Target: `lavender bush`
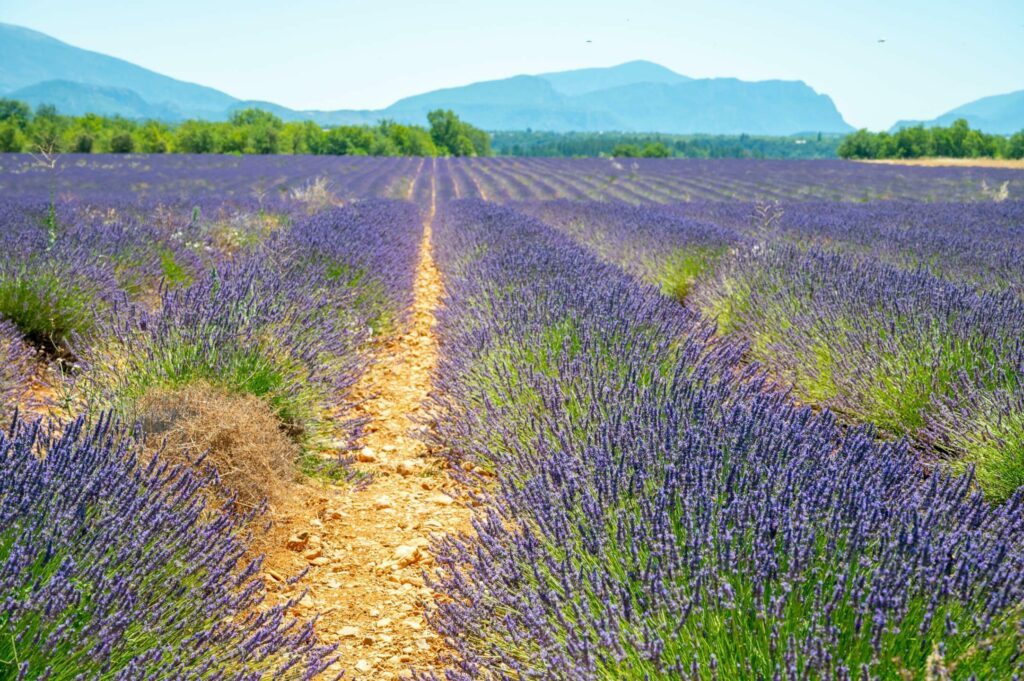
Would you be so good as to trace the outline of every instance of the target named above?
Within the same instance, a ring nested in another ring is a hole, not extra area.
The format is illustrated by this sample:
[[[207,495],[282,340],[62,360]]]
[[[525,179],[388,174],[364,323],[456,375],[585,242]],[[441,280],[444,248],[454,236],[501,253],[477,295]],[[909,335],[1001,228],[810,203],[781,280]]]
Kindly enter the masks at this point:
[[[422,230],[422,220],[416,207],[410,203],[395,201],[372,200],[354,203],[342,208],[330,209],[300,220],[272,248],[286,251],[288,260],[323,276],[330,286],[349,287],[355,293],[353,302],[376,335],[396,328],[412,303],[413,283]]]
[[[245,518],[229,511],[211,512],[203,506],[202,481],[187,470],[165,466],[158,458],[142,463],[131,440],[106,420],[90,430],[79,420],[54,433],[17,420],[0,437],[0,567],[0,677],[14,679],[42,678],[181,679],[220,678],[254,679],[288,677],[310,678],[332,663],[331,649],[317,644],[310,624],[302,625],[285,617],[286,605],[262,606],[263,585],[256,577],[260,561],[246,559],[247,541],[241,530]]]
[[[985,483],[993,453],[982,456],[965,432],[1003,432],[1002,440],[1011,444],[1022,433],[1013,412],[1024,364],[1020,339],[1024,330],[1024,306],[1010,294],[977,293],[970,287],[948,283],[922,271],[908,272],[872,261],[814,249],[803,251],[788,245],[765,244],[734,255],[697,292],[694,302],[728,332],[735,332],[750,342],[752,354],[789,385],[802,400],[828,406],[855,419],[871,422],[892,433],[910,435],[945,449],[955,458],[979,464],[979,478]],[[1020,467],[1018,449],[1010,444],[999,458]],[[1016,489],[1016,485],[1001,484],[996,494],[1003,499]]]
[[[904,444],[879,444],[864,430],[840,428],[828,412],[817,415],[773,390],[755,368],[740,368],[741,347],[713,339],[709,325],[517,212],[464,201],[450,206],[437,232],[437,258],[448,281],[435,409],[437,440],[453,458],[472,460],[495,474],[495,499],[474,521],[475,535],[444,540],[435,586],[447,594],[432,622],[457,653],[448,678],[939,678],[1009,678],[1021,671],[1024,540],[1020,493],[1003,506],[990,506],[972,487],[971,477],[925,476]]]
[[[95,330],[104,313],[121,295],[114,271],[98,253],[73,238],[64,238],[64,230],[46,225],[41,211],[8,205],[3,212],[7,215],[16,214],[16,218],[9,221],[0,239],[6,256],[0,261],[0,316],[13,322],[27,338],[38,345],[56,351],[65,350],[73,335],[89,335]]]
[[[87,339],[102,327],[111,308],[127,299],[147,301],[156,296],[161,285],[178,285],[189,282],[202,268],[199,255],[181,238],[114,206],[103,210],[65,202],[46,207],[31,203],[8,202],[1,210],[9,221],[1,238],[6,257],[0,263],[0,314],[9,319],[35,344],[59,353],[66,352],[73,338]]]
[[[129,419],[137,417],[133,406],[150,388],[174,388],[200,381],[231,393],[252,394],[265,400],[300,441],[314,441],[325,435],[329,422],[366,362],[364,349],[365,321],[342,312],[352,307],[353,292],[294,270],[253,258],[217,269],[189,288],[165,291],[155,312],[134,305],[119,308],[104,343],[88,346],[79,353],[84,361],[79,386],[92,412],[112,408]]]
[[[741,242],[743,238],[736,231],[707,222],[680,217],[657,207],[610,203],[556,201],[518,206],[522,210],[565,232],[607,261],[618,265],[641,280],[657,285],[663,293],[682,302],[700,279],[707,276],[721,257]]]

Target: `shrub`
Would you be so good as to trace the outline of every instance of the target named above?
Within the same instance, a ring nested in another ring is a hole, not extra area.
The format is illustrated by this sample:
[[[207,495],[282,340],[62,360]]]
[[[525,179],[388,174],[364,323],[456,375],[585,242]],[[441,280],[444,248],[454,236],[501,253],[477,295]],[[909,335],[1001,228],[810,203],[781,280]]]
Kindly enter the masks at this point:
[[[0,616],[0,678],[214,678],[258,679],[277,674],[314,675],[331,663],[330,649],[318,646],[311,626],[286,619],[287,604],[269,608],[260,605],[264,587],[256,577],[261,561],[246,559],[247,539],[239,530],[247,519],[231,510],[207,510],[202,497],[204,481],[183,468],[170,466],[155,456],[146,466],[138,462],[138,446],[105,421],[92,430],[79,419],[52,434],[18,421],[0,437],[0,594],[5,606]]]
[[[366,323],[345,311],[351,309],[352,292],[290,269],[281,270],[261,257],[223,266],[189,288],[165,291],[155,311],[126,306],[120,308],[103,342],[82,350],[83,371],[77,387],[93,413],[110,407],[130,421],[139,415],[139,402],[153,389],[181,389],[200,382],[232,395],[250,395],[263,400],[297,441],[311,446],[330,437],[333,421],[366,361],[362,347]]]
[[[47,206],[22,205],[14,208],[16,220],[1,237],[7,256],[0,264],[0,314],[11,320],[30,341],[51,351],[65,354],[76,337],[80,346],[107,323],[107,314],[128,296],[141,300],[156,298],[161,282],[170,285],[183,283],[200,270],[198,258],[179,238],[113,210],[101,211],[79,208],[60,203]]]
[[[398,201],[374,200],[321,211],[298,221],[290,231],[281,235],[270,247],[285,254],[287,261],[314,278],[321,277],[331,286],[350,289],[357,314],[365,319],[374,335],[381,335],[395,329],[411,306],[413,284],[422,231],[422,219],[414,204]]]
[[[171,463],[210,466],[216,471],[222,491],[215,500],[234,499],[245,509],[257,508],[265,501],[273,505],[281,501],[284,483],[296,478],[297,447],[282,431],[279,419],[263,401],[253,395],[233,395],[198,382],[178,389],[156,388],[142,395],[137,404],[139,424],[146,436],[147,448]]]
[[[433,586],[445,594],[431,620],[457,655],[446,678],[461,681],[488,675],[512,678],[688,679],[923,678],[936,669],[954,670],[958,678],[1011,678],[1022,671],[1020,605],[1024,597],[1024,491],[998,507],[985,502],[970,476],[956,477],[939,468],[927,476],[904,443],[879,443],[868,429],[843,428],[832,414],[795,405],[756,369],[742,365],[743,347],[715,338],[706,322],[511,209],[461,201],[447,207],[435,234],[447,293],[439,325],[440,357],[434,402],[434,440],[455,462],[471,461],[493,471],[491,503],[476,517],[472,534],[441,540]]]
[[[524,209],[571,236],[603,259],[660,288],[665,295],[684,302],[697,282],[711,272],[720,258],[742,240],[735,231],[707,222],[678,216],[663,208],[612,203],[607,204],[561,201],[539,204],[525,204]]]
[[[114,134],[111,138],[109,144],[110,152],[117,154],[132,153],[135,148],[135,140],[129,132]]]
[[[96,331],[105,313],[114,303],[118,296],[116,283],[110,271],[85,254],[77,263],[49,254],[40,254],[21,261],[7,259],[0,263],[0,315],[10,320],[28,340],[50,351],[66,352],[74,337],[88,338]]]
[[[962,471],[973,469],[982,487],[991,499],[998,501],[1007,499],[1024,485],[1024,355],[1018,353],[1014,364],[1005,364],[996,357],[982,363],[983,369],[976,375],[961,373],[955,377],[949,394],[937,396],[935,407],[927,416],[926,430],[931,438],[945,451],[952,453],[952,465]]]
[[[804,251],[787,244],[768,244],[736,254],[699,290],[695,300],[702,310],[751,343],[752,354],[805,399],[874,424],[893,434],[930,439],[926,424],[941,400],[961,397],[965,383],[995,399],[1001,385],[984,377],[1002,373],[1007,381],[1019,381],[1020,349],[1015,340],[1024,332],[1024,307],[1009,294],[977,294],[971,287],[947,283],[925,272],[909,272],[868,260],[814,248]]]

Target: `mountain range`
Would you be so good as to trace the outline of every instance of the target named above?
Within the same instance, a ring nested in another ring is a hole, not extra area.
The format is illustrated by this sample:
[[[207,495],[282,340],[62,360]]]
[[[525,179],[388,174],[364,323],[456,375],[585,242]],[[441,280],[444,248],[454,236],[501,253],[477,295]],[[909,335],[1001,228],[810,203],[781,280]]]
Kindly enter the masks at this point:
[[[1011,134],[1024,129],[1024,90],[985,97],[957,107],[931,120],[908,120],[900,121],[893,126],[893,131],[914,125],[935,126],[947,126],[957,119],[964,118],[972,128],[995,134]]]
[[[63,113],[80,115],[88,112],[139,119],[151,118],[174,122],[186,119],[226,120],[235,110],[250,107],[267,109],[287,121],[310,120],[322,125],[373,123],[385,118],[406,123],[423,123],[429,110],[449,107],[466,120],[486,130],[603,131],[781,135],[811,132],[846,132],[852,130],[827,95],[818,93],[802,81],[772,80],[751,82],[732,78],[690,78],[649,61],[633,61],[617,66],[518,76],[441,89],[404,98],[381,110],[295,110],[270,102],[238,99],[215,89],[171,78],[117,58],[75,47],[31,29],[0,23],[0,96],[21,100],[33,105],[52,104]],[[976,101],[937,118],[940,123],[965,114],[974,126],[994,132],[1024,128],[1024,91]]]

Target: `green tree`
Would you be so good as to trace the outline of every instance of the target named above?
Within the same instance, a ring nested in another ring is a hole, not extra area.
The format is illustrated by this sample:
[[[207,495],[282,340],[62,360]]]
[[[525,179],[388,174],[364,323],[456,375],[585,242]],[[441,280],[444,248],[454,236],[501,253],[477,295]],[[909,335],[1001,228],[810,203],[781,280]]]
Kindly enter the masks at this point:
[[[467,123],[463,123],[464,134],[468,137],[473,147],[475,156],[491,156],[490,139],[490,135],[485,131]]]
[[[0,122],[0,152],[19,152],[23,151],[26,141],[25,136],[15,121],[9,119]]]
[[[1006,154],[1008,158],[1015,159],[1024,159],[1024,129],[1012,135],[1009,140]]]
[[[0,98],[0,122],[11,122],[23,131],[31,119],[32,115],[30,107],[26,104],[20,101],[4,98]]]
[[[326,137],[326,153],[334,155],[370,155],[375,147],[375,136],[373,131],[365,126],[338,126],[328,131]]]
[[[402,125],[389,120],[382,120],[379,125],[380,131],[391,140],[399,154],[413,156],[435,156],[439,153],[436,145],[428,132],[421,127]]]
[[[456,156],[486,155],[489,151],[489,139],[485,139],[486,133],[464,123],[459,118],[452,110],[443,110],[439,109],[429,112],[427,116],[430,127],[430,135],[435,145],[440,153]]]
[[[91,153],[95,142],[94,136],[86,132],[82,132],[77,135],[73,146],[72,151],[76,153]]]
[[[50,105],[40,105],[37,109],[30,128],[31,134],[30,145],[31,151],[48,155],[63,151],[62,137],[67,125],[67,121],[57,113],[56,108]]]
[[[229,118],[229,123],[237,127],[252,126],[265,126],[280,129],[283,125],[283,121],[277,116],[267,111],[257,108],[247,108],[234,111]]]
[[[248,140],[245,152],[263,155],[279,153],[281,140],[280,129],[264,125],[258,125],[256,126],[251,126],[248,131]]]
[[[268,154],[275,154],[279,152],[281,141],[281,134],[284,124],[280,118],[269,112],[255,107],[234,111],[229,118],[229,125],[234,128],[232,132],[232,150],[241,153]]]
[[[922,126],[914,126],[900,129],[893,137],[893,143],[897,158],[919,158],[932,155],[932,135]]]
[[[613,157],[629,158],[638,157],[641,155],[641,150],[637,145],[625,143],[627,144],[617,144],[611,152]]]
[[[110,142],[110,149],[111,153],[116,153],[120,154],[133,152],[135,148],[135,141],[130,132],[122,131],[112,135]]]
[[[246,153],[248,146],[247,128],[229,125],[219,126],[217,138],[217,149],[218,153],[226,153],[241,154]]]
[[[203,121],[189,120],[181,124],[175,132],[173,143],[174,150],[184,153],[202,154],[207,153],[215,153],[217,149],[215,128],[214,124]]]
[[[663,142],[652,142],[645,145],[641,152],[640,156],[647,158],[668,158],[672,155],[670,150]]]
[[[138,130],[138,147],[140,152],[152,154],[166,153],[170,149],[171,137],[170,132],[165,125],[156,121],[148,121]]]
[[[962,158],[965,154],[965,149],[964,144],[970,130],[967,120],[961,118],[954,121],[952,125],[945,129],[936,136],[935,152],[938,156],[954,158]]]

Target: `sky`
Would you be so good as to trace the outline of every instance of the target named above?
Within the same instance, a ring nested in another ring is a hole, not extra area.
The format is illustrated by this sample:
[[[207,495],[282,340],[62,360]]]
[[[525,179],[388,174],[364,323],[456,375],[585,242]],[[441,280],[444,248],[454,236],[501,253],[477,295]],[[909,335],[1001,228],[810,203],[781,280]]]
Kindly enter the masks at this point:
[[[682,0],[517,0],[509,3],[484,0],[290,0],[281,3],[268,0],[0,0],[0,21],[27,26],[71,44],[124,59],[164,74],[216,88],[242,99],[263,99],[297,109],[382,108],[402,97],[444,87],[520,74],[612,65],[639,58],[657,62],[687,76],[801,80],[830,97],[853,126],[883,130],[899,119],[930,119],[954,107],[984,96],[1024,89],[1024,0],[820,0],[704,1]]]

